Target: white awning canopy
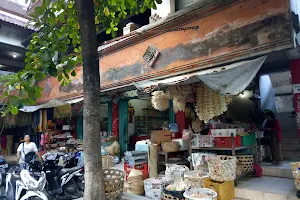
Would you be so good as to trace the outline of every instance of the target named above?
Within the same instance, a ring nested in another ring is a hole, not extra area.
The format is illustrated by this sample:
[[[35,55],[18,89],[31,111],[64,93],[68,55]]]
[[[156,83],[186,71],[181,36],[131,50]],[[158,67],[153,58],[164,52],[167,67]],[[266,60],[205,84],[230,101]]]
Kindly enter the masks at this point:
[[[20,111],[25,112],[34,112],[40,109],[44,109],[56,107],[62,106],[68,104],[73,104],[78,102],[83,101],[83,97],[79,97],[81,98],[71,99],[73,100],[62,101],[54,99],[44,104],[39,105],[35,106],[24,106],[24,107],[20,109]]]
[[[149,93],[160,86],[165,86],[179,84],[188,84],[197,82],[201,81],[214,90],[224,95],[237,95],[246,89],[246,88],[251,82],[254,78],[268,56],[264,56],[259,58],[251,60],[245,61],[240,62],[229,65],[211,69],[207,70],[200,71],[188,74],[174,77],[162,80],[147,81],[143,81],[134,83],[135,87],[145,92]]]

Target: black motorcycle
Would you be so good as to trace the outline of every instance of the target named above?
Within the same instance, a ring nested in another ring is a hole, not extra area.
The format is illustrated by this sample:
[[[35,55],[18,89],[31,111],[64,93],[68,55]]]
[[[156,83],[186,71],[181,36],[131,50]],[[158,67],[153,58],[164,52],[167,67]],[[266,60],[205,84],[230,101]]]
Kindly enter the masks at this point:
[[[69,200],[79,198],[83,196],[84,182],[83,167],[77,166],[76,153],[72,154],[52,153],[44,156],[44,163],[43,170],[46,174],[47,184],[45,188],[48,194],[57,198],[55,199],[65,199],[63,200],[71,199]]]

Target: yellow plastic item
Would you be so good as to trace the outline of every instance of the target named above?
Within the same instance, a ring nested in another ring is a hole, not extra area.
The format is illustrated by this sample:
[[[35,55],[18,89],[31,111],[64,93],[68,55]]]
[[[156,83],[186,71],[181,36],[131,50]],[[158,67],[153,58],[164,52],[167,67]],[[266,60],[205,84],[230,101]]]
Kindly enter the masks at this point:
[[[213,190],[217,192],[218,196],[218,200],[232,200],[234,197],[234,181],[226,182],[216,182],[209,179],[204,179],[204,188],[208,188]]]

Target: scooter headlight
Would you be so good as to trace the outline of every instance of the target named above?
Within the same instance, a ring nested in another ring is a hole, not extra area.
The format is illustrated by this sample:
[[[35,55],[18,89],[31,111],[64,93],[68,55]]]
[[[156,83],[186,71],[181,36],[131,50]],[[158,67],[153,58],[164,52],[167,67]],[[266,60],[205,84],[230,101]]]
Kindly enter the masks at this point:
[[[46,176],[44,172],[42,172],[40,178],[39,176],[39,180],[37,180],[31,176],[28,170],[22,170],[20,174],[21,178],[21,179],[25,185],[26,186],[27,186],[29,190],[43,190],[45,186],[46,182]]]

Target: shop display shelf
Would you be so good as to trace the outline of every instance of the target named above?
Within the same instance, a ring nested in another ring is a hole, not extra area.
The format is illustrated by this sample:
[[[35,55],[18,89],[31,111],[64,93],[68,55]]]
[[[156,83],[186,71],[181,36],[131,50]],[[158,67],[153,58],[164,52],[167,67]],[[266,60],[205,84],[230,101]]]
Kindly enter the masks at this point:
[[[231,148],[226,148],[210,147],[198,147],[192,146],[191,149],[194,150],[200,150],[215,151],[230,151],[233,149]],[[253,147],[255,145],[250,145],[248,146],[242,146],[234,148],[234,150],[241,150]]]

